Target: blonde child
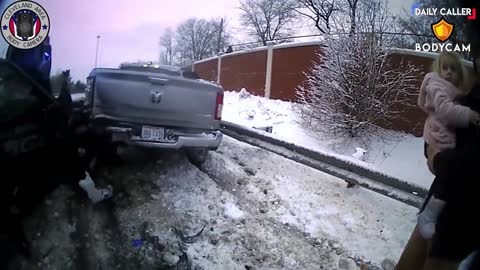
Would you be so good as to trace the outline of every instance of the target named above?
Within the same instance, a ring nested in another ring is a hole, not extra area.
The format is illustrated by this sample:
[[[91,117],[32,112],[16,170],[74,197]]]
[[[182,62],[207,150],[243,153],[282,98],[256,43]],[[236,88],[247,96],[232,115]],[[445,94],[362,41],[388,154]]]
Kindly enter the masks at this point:
[[[425,144],[424,152],[426,157],[434,153],[443,151],[449,149],[455,148],[456,142],[455,128],[467,127],[471,124],[478,125],[480,118],[479,114],[468,107],[460,105],[458,99],[469,93],[461,88],[465,78],[464,71],[461,59],[457,54],[450,52],[442,52],[432,66],[433,72],[427,74],[422,82],[418,99],[418,106],[428,114],[423,133]],[[435,231],[435,225],[437,218],[445,203],[443,200],[432,196],[419,216],[419,224],[420,232],[425,239],[431,239]]]
[[[466,127],[471,123],[477,124],[480,118],[478,114],[469,108],[461,105],[457,103],[458,99],[469,93],[465,90],[461,90],[460,86],[464,83],[464,74],[462,62],[460,58],[457,54],[450,52],[442,52],[432,66],[433,72],[427,74],[422,83],[418,100],[418,106],[429,115],[425,123],[423,135],[426,143],[425,152],[427,147],[433,147],[437,151],[441,151],[455,147],[455,128]]]

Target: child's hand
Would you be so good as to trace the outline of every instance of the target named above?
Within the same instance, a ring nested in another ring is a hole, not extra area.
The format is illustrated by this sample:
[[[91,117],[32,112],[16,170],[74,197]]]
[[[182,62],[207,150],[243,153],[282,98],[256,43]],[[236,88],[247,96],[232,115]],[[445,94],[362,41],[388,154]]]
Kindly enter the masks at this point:
[[[470,123],[475,124],[473,125],[479,126],[480,124],[480,114],[479,114],[476,112],[472,110],[470,110]]]

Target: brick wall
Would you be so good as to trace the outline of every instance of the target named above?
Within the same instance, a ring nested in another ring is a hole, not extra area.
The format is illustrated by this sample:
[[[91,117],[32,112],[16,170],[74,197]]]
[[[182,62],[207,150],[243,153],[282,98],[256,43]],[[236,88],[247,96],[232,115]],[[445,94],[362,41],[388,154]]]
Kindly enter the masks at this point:
[[[217,81],[217,72],[218,60],[216,59],[211,59],[213,60],[203,62],[198,64],[196,62],[193,67],[194,71],[198,74],[199,77],[205,80],[212,81]]]
[[[272,67],[271,98],[295,102],[296,91],[299,86],[305,86],[305,76],[310,70],[314,63],[321,61],[318,55],[321,51],[320,44],[301,44],[290,46],[280,45],[274,47]],[[263,47],[249,52],[228,54],[222,57],[221,68],[221,78],[220,83],[226,91],[238,91],[243,88],[258,96],[264,96],[267,59],[267,48]],[[420,137],[426,115],[416,107],[416,96],[412,96],[411,104],[403,115],[404,120],[400,120],[393,123],[394,130],[409,133]],[[393,67],[402,61],[411,63],[420,68],[423,72],[418,75],[417,85],[419,89],[424,74],[430,71],[430,67],[435,55],[414,53],[409,51],[400,51],[392,54],[390,60]],[[194,69],[203,80],[217,81],[217,57],[194,63]],[[464,86],[470,88],[471,81]],[[468,73],[472,72],[470,67]]]
[[[319,61],[317,54],[320,50],[320,46],[306,46],[275,49],[273,55],[272,75],[271,94],[271,98],[287,101],[296,101],[295,93],[298,86],[305,86],[305,74],[309,72],[314,63]]]
[[[247,54],[243,54],[231,56],[226,56],[222,58],[221,69],[221,84],[225,90],[239,90],[245,87],[251,93],[258,96],[264,96],[266,72],[266,63],[267,53],[266,49],[261,51],[258,51]]]

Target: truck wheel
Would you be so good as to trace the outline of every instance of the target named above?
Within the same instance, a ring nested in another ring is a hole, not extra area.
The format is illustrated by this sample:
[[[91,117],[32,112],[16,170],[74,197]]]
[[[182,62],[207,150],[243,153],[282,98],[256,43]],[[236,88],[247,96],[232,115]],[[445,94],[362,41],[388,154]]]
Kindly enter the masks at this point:
[[[197,166],[200,166],[204,164],[208,156],[208,149],[187,149],[186,152],[187,157],[191,163]]]

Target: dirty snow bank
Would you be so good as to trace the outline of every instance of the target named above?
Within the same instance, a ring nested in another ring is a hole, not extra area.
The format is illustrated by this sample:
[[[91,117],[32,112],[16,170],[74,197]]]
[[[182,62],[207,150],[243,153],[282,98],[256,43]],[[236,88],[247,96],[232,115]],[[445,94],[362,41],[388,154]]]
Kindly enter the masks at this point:
[[[269,100],[262,97],[254,96],[243,89],[239,92],[226,91],[223,110],[223,120],[248,127],[263,128],[269,126],[273,126],[272,136],[278,139],[317,151],[324,154],[336,157],[391,176],[423,188],[428,189],[433,179],[433,175],[428,171],[423,153],[423,140],[407,134],[398,134],[400,139],[388,142],[374,141],[368,152],[361,154],[363,149],[355,149],[360,147],[354,143],[343,145],[342,147],[334,146],[335,141],[320,137],[302,128],[300,124],[300,120],[291,103],[278,100]]]
[[[233,194],[226,190],[208,175],[200,171],[183,158],[178,160],[174,166],[167,166],[154,178],[161,195],[159,200],[146,202],[132,212],[125,212],[122,217],[129,220],[134,212],[150,213],[142,216],[143,220],[152,225],[152,235],[156,235],[161,243],[168,243],[166,249],[176,261],[180,261],[183,253],[187,254],[193,269],[317,269],[321,266],[325,269],[334,269],[338,264],[339,256],[328,250],[312,247],[302,238],[290,232],[282,226],[274,226],[242,202]],[[196,235],[204,227],[204,231],[197,237],[191,239],[187,236]],[[230,171],[230,168],[218,167],[219,170]],[[181,240],[182,235],[186,237],[185,241]],[[176,233],[172,233],[172,228],[175,228]],[[217,161],[210,159],[212,163]]]
[[[226,137],[218,151],[222,154],[212,153],[213,158],[206,163],[205,168],[218,178],[228,182],[221,185],[235,194],[245,207],[258,208],[259,213],[263,214],[285,226],[297,229],[303,232],[307,239],[314,241],[327,241],[330,247],[353,258],[361,258],[378,266],[384,260],[397,260],[416,222],[417,209],[360,187],[347,188],[346,183],[340,179],[263,150]],[[218,171],[218,167],[233,168],[240,165],[244,170]],[[239,183],[246,186],[238,191]],[[249,177],[249,172],[253,170],[255,175]]]

